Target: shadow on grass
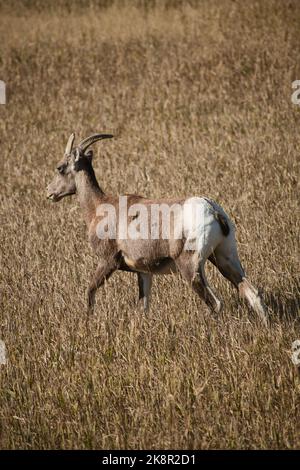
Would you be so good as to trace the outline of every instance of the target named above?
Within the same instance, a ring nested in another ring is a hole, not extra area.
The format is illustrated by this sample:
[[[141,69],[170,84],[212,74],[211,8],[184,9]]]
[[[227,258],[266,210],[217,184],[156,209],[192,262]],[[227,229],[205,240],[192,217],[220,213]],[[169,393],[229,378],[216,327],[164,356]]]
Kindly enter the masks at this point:
[[[300,295],[295,296],[287,298],[283,294],[275,292],[276,293],[268,293],[264,295],[264,299],[267,306],[271,311],[271,315],[274,319],[276,318],[282,320],[296,321],[300,324]]]

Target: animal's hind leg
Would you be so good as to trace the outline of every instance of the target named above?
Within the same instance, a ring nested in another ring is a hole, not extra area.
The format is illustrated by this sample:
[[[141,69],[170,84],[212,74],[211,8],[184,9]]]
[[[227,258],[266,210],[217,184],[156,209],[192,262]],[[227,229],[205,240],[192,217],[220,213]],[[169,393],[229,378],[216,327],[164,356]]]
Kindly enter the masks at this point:
[[[217,296],[209,285],[206,278],[204,268],[205,260],[199,261],[198,254],[192,255],[186,252],[180,255],[175,261],[179,271],[182,275],[189,283],[195,292],[202,298],[212,311],[219,313],[222,308],[222,302]]]
[[[197,275],[200,276],[202,286],[204,286],[204,298],[205,302],[209,305],[212,310],[218,313],[220,313],[223,307],[222,302],[217,296],[213,289],[209,286],[205,273],[204,265],[205,267],[205,262],[201,262],[199,265],[198,271]],[[192,286],[197,293],[197,285],[194,285],[192,281]]]
[[[240,262],[235,243],[230,248],[230,250],[224,250],[224,247],[218,247],[214,254],[209,257],[209,260],[212,261],[225,278],[227,278],[237,289],[241,298],[245,298],[254,311],[257,313],[266,326],[268,323],[264,303],[258,291],[247,278]]]
[[[253,309],[259,316],[265,326],[268,326],[268,319],[266,313],[266,308],[264,303],[256,287],[252,285],[248,279],[245,276],[238,286],[239,294],[240,296],[245,298]]]
[[[240,284],[243,280],[246,275],[237,257],[228,256],[221,253],[216,250],[208,259],[214,264],[224,277],[230,281],[238,290]]]

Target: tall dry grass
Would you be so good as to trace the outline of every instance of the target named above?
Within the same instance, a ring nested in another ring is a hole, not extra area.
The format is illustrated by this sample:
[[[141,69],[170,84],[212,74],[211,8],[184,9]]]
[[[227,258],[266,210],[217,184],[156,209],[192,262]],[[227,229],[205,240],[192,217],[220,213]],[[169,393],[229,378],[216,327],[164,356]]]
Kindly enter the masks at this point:
[[[0,367],[0,446],[6,448],[299,448],[299,380],[290,358],[291,343],[300,337],[299,308],[299,108],[291,103],[292,81],[300,78],[299,55],[300,10],[298,1],[212,1],[187,2],[105,1],[49,2],[11,0],[0,4],[0,78],[7,83],[8,103],[0,108],[1,174],[0,277],[0,338],[6,342],[8,362]],[[160,277],[154,281],[151,313],[146,316],[136,310],[137,285],[135,275],[117,273],[97,295],[96,316],[86,323],[84,292],[96,262],[87,244],[85,229],[75,196],[54,206],[45,200],[45,189],[64,150],[67,137],[74,129],[80,138],[96,131],[112,131],[118,138],[97,146],[95,161],[96,176],[107,192],[138,192],[151,197],[206,194],[219,201],[237,224],[240,255],[252,281],[262,288],[272,316],[272,325],[267,331],[238,299],[230,285],[209,267],[209,278],[225,300],[225,312],[218,318],[213,318],[178,276]]]

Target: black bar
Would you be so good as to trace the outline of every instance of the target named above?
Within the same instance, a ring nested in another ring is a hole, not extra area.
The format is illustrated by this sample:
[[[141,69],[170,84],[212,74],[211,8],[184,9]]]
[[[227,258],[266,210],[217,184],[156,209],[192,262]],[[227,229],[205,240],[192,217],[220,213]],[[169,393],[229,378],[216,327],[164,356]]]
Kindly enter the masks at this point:
[[[124,468],[140,468],[145,465],[149,468],[159,465],[161,467],[168,465],[176,467],[180,465],[184,467],[190,466],[194,467],[199,465],[206,469],[208,464],[221,466],[230,463],[231,468],[241,468],[242,465],[253,469],[253,465],[260,464],[269,464],[274,460],[278,464],[286,465],[299,463],[299,456],[298,451],[281,450],[279,451],[248,451],[220,450],[196,451],[170,450],[106,450],[84,451],[80,450],[70,451],[68,450],[38,451],[6,451],[0,451],[0,459],[1,465],[5,463],[23,465],[29,462],[31,466],[40,466],[40,464],[45,463],[50,466],[59,463],[82,465],[90,464],[95,468],[106,468],[112,465],[120,466]]]

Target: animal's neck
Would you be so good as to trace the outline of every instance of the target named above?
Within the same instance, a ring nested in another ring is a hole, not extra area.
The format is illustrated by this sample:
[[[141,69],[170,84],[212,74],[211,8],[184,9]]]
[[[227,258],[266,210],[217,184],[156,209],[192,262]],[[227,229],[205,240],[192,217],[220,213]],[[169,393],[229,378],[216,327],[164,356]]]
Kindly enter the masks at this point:
[[[97,181],[93,168],[90,165],[90,167],[77,172],[75,179],[77,192],[79,200],[80,205],[83,211],[84,217],[88,227],[95,216],[96,215],[96,211],[101,199],[104,195],[104,193],[100,187]]]

